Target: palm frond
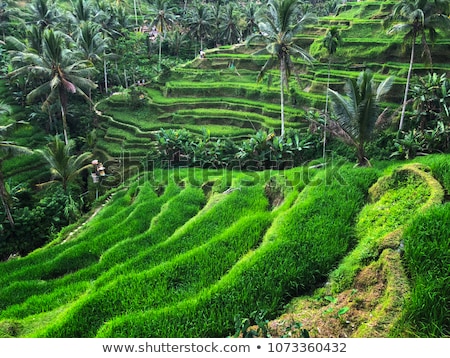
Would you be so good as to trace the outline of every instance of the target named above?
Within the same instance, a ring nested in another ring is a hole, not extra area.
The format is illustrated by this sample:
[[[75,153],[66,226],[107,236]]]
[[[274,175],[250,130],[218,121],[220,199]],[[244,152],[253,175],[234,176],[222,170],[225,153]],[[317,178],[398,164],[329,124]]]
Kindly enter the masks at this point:
[[[377,100],[381,100],[391,89],[394,82],[395,78],[394,76],[391,76],[387,78],[378,85],[376,93],[376,98]]]
[[[46,82],[44,83],[28,93],[27,97],[27,101],[31,103],[32,102],[38,98],[44,96],[48,96],[49,93],[52,87],[51,86],[50,82]]]
[[[257,81],[260,82],[264,77],[268,70],[273,67],[273,66],[276,61],[275,57],[271,56],[266,62],[259,72],[257,77]]]
[[[13,142],[5,141],[0,141],[0,147],[2,147],[2,148],[17,154],[31,154],[34,152],[33,151],[26,147],[17,145]]]
[[[357,109],[354,107],[354,103],[350,98],[346,97],[331,89],[328,89],[329,94],[332,101],[332,105],[333,111],[337,119],[336,120],[339,124],[343,131],[353,139],[357,138],[358,134],[358,128],[356,124]]]

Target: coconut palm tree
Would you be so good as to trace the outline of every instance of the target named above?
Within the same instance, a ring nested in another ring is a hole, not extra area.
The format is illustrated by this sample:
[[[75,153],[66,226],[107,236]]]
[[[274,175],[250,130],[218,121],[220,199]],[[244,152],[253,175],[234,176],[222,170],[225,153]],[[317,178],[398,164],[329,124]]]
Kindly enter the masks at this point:
[[[213,18],[213,14],[209,5],[202,3],[198,3],[193,5],[187,14],[187,23],[186,25],[189,30],[189,33],[192,37],[200,42],[200,50],[203,50],[203,46],[204,40],[208,38],[211,34],[212,24]]]
[[[284,109],[284,90],[289,88],[289,79],[292,70],[295,70],[292,58],[297,57],[302,58],[307,64],[311,64],[314,60],[310,54],[306,50],[294,43],[295,37],[303,29],[305,25],[310,24],[316,21],[316,17],[311,14],[304,14],[302,17],[299,11],[299,0],[269,0],[267,12],[263,16],[258,25],[260,32],[248,37],[247,45],[257,40],[262,41],[267,44],[264,49],[255,53],[256,54],[269,53],[271,56],[263,66],[260,71],[257,80],[261,81],[265,74],[275,65],[279,65],[280,75],[280,92],[281,114],[281,137],[283,137],[285,132]]]
[[[49,165],[52,178],[49,182],[42,184],[43,185],[55,182],[60,182],[65,192],[67,193],[68,185],[75,180],[82,171],[91,167],[93,165],[87,162],[92,155],[90,152],[86,152],[79,154],[71,154],[73,148],[75,143],[71,139],[67,145],[62,141],[58,135],[57,135],[52,138],[52,140],[46,148],[36,150],[36,152],[42,155]]]
[[[158,0],[150,1],[152,0],[147,0],[150,5],[150,10],[152,18],[153,23],[158,33],[159,41],[159,54],[158,69],[161,70],[162,43],[165,37],[167,31],[170,27],[175,21],[175,9],[169,6],[169,0]]]
[[[244,39],[246,38],[258,30],[257,19],[257,13],[261,7],[253,2],[249,2],[245,5],[244,9],[245,27],[243,31],[243,35]]]
[[[177,57],[178,58],[181,51],[186,48],[189,43],[190,43],[187,34],[183,32],[181,28],[177,25],[172,31],[168,32],[167,37],[170,53],[172,55]]]
[[[324,125],[325,127],[323,141],[323,158],[325,161],[326,153],[326,131],[328,108],[328,90],[330,81],[331,69],[331,63],[333,55],[336,53],[337,49],[342,43],[342,39],[339,30],[335,27],[331,27],[327,32],[322,42],[323,47],[327,50],[328,56],[328,66],[327,89],[326,93],[325,114],[325,121]]]
[[[450,1],[446,0],[437,0],[433,1],[425,0],[402,0],[395,4],[390,15],[385,20],[385,26],[389,25],[394,21],[400,21],[389,29],[389,33],[404,32],[403,43],[403,47],[410,43],[411,49],[409,66],[399,126],[399,132],[403,127],[412,70],[414,61],[416,40],[420,38],[423,49],[423,55],[425,55],[431,64],[431,54],[428,43],[429,41],[434,42],[438,34],[437,29],[443,29],[448,30],[450,27]]]
[[[87,1],[83,0],[78,0],[73,6],[73,11],[72,15],[77,23],[85,22],[90,20],[93,15],[93,8],[91,4]]]
[[[92,63],[93,64],[97,63],[103,60],[104,67],[105,89],[107,86],[107,73],[105,67],[106,59],[104,58],[106,51],[109,47],[109,40],[101,30],[101,25],[89,21],[81,22],[74,36],[77,43],[82,54],[83,59]],[[89,98],[91,98],[91,91],[89,88]]]
[[[388,77],[377,86],[374,80],[373,73],[369,70],[365,70],[360,73],[357,79],[348,79],[344,88],[345,96],[331,89],[327,89],[331,98],[332,110],[336,120],[330,120],[327,130],[347,144],[355,147],[358,162],[358,166],[366,166],[370,164],[365,154],[365,145],[372,137],[377,122],[380,118],[381,113],[380,108],[380,102],[390,89],[394,79],[392,76]]]
[[[58,23],[59,13],[55,3],[48,0],[33,0],[27,9],[28,15],[25,20],[27,23],[29,19],[29,21],[35,24],[42,30],[48,27],[52,27]]]
[[[5,40],[6,36],[14,32],[15,28],[11,24],[12,21],[20,18],[22,14],[19,8],[9,0],[0,0],[0,24],[1,40]]]
[[[68,144],[67,123],[67,113],[68,103],[70,95],[76,94],[80,95],[89,101],[89,97],[86,93],[85,90],[96,88],[96,84],[88,79],[95,69],[90,61],[80,60],[76,57],[76,53],[66,47],[65,42],[65,35],[57,31],[50,29],[46,29],[43,33],[43,37],[42,54],[30,52],[25,55],[26,65],[19,68],[9,73],[8,76],[12,78],[22,75],[32,75],[38,84],[27,96],[27,100],[31,102],[37,99],[45,98],[42,108],[47,111],[52,103],[58,103],[60,108],[65,142]]]
[[[241,15],[237,6],[233,3],[228,3],[225,8],[221,15],[221,25],[220,29],[221,33],[221,37],[227,44],[231,45],[236,43],[242,38],[242,34],[239,25],[239,19]]]
[[[25,27],[25,39],[8,36],[6,38],[6,43],[8,47],[11,60],[10,59],[13,68],[26,68],[29,64],[29,53],[42,54],[42,35],[43,31],[36,25],[30,25]],[[22,94],[21,99],[22,105],[25,105],[26,99],[26,95],[33,86],[32,76],[29,71],[23,71],[23,76],[15,78],[18,80],[13,84],[20,89],[18,92]]]

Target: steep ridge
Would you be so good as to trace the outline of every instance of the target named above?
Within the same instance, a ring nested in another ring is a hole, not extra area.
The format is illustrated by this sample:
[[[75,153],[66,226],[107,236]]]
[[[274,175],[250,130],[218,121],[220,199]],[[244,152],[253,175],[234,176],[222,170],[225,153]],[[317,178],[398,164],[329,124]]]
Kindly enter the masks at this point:
[[[294,299],[287,313],[269,323],[269,334],[275,337],[290,337],[301,336],[303,329],[307,329],[311,337],[389,337],[402,315],[402,307],[411,289],[408,276],[402,261],[404,250],[404,240],[403,233],[416,215],[442,203],[444,198],[444,187],[430,174],[430,168],[422,164],[416,163],[397,167],[393,172],[382,177],[369,189],[369,201],[359,214],[356,228],[359,241],[355,248],[343,259],[339,267],[330,273],[329,280],[325,286],[316,290],[311,296]]]

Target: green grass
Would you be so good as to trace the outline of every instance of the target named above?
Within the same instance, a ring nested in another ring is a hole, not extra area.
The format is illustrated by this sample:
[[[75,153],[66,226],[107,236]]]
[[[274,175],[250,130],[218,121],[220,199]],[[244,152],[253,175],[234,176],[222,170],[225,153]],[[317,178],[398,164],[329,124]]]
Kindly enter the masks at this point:
[[[244,172],[183,168],[170,171],[158,170],[130,180],[95,217],[71,236],[61,235],[58,240],[22,258],[0,263],[0,336],[38,337],[226,337],[235,332],[235,318],[250,317],[255,311],[275,319],[292,297],[307,294],[327,281],[337,292],[352,285],[356,273],[374,260],[391,232],[400,233],[405,246],[404,263],[410,276],[411,292],[407,297],[402,319],[397,325],[395,336],[441,337],[449,335],[448,248],[449,227],[448,206],[430,199],[438,186],[432,176],[448,191],[450,187],[449,157],[435,155],[415,160],[428,166],[424,176],[395,171],[402,162],[377,163],[373,168],[353,168],[347,164],[322,169],[296,168],[286,171]],[[105,136],[99,139],[98,148],[118,158],[125,149],[132,156],[148,156],[156,129],[184,127],[198,134],[205,125],[213,136],[242,137],[253,129],[236,126],[249,119],[267,126],[278,126],[279,108],[279,77],[276,69],[270,71],[274,83],[256,83],[256,75],[268,56],[254,57],[248,49],[225,47],[207,54],[207,61],[194,61],[174,70],[165,88],[142,87],[148,101],[141,108],[130,108],[127,93],[111,96],[97,107],[104,112],[101,123]],[[311,33],[298,38],[299,43],[310,43],[322,55],[317,43],[329,27],[339,22],[345,38],[337,62],[332,65],[332,85],[341,86],[344,78],[355,78],[364,65],[384,72],[376,77],[381,81],[389,73],[398,76],[397,85],[403,85],[408,64],[394,60],[408,55],[391,52],[399,48],[399,37],[390,37],[381,29],[379,20],[365,18],[380,13],[388,2],[349,2],[348,9],[336,17],[324,18],[321,25],[311,28]],[[285,107],[288,119],[301,117],[309,106],[323,109],[327,73],[325,61],[301,74],[302,85],[292,82],[295,103]],[[35,163],[30,156],[3,162],[7,173],[20,181],[22,173],[18,167]],[[40,141],[40,134],[24,129],[16,135],[24,143],[28,136]],[[273,195],[282,201],[276,206],[267,200]],[[425,71],[427,67],[417,62],[414,70]],[[376,62],[387,55],[395,56],[393,60]],[[235,63],[237,72],[227,68],[231,61]],[[446,69],[445,65],[434,63],[435,69]],[[276,182],[275,189],[267,185],[272,179]],[[225,113],[230,125],[223,126]],[[360,33],[372,33],[371,40]]]
[[[411,166],[398,167],[394,172],[383,177],[370,189],[369,203],[360,211],[358,221],[355,227],[358,240],[358,245],[343,261],[341,265],[331,274],[331,293],[341,292],[350,287],[356,274],[365,266],[379,257],[381,245],[386,238],[397,230],[401,230],[409,225],[409,218],[433,205],[441,204],[443,197],[443,191],[438,182],[421,167]]]
[[[405,256],[413,284],[411,305],[405,313],[403,327],[417,329],[418,335],[442,335],[445,331],[433,331],[426,325],[425,312],[444,328],[448,318],[436,319],[447,303],[436,296],[428,302],[424,293],[435,289],[445,294],[447,259],[426,263],[420,254],[435,258],[447,241],[424,240],[417,255],[413,253],[415,236],[446,237],[446,225],[436,224],[448,219],[445,210],[440,211],[439,197],[431,194],[440,187],[431,175],[436,175],[441,183],[450,181],[447,155],[419,158],[428,165],[400,167],[402,163],[383,163],[374,168],[353,168],[347,164],[321,169],[295,168],[285,171],[243,172],[186,168],[155,171],[137,180],[132,178],[130,187],[116,191],[109,203],[68,241],[62,239],[23,258],[0,264],[0,336],[39,337],[225,337],[234,334],[236,317],[250,317],[254,311],[266,314],[266,318],[276,318],[292,297],[304,295],[328,280],[339,290],[349,286],[358,269],[372,262],[377,256],[379,245],[389,233],[405,226],[415,228],[405,232]],[[419,304],[435,305],[433,312],[417,310]],[[268,199],[276,195],[283,200],[273,207]],[[431,275],[434,286],[425,286]]]
[[[403,319],[408,328],[409,335],[416,337],[448,337],[450,333],[450,287],[449,283],[450,271],[450,253],[449,249],[450,237],[450,206],[447,202],[444,206],[433,207],[427,212],[415,218],[410,226],[406,231],[404,236],[405,244],[405,255],[404,259],[413,284],[413,288],[409,299],[406,303]]]
[[[208,336],[213,337],[223,337],[233,332],[235,314],[240,313],[245,317],[255,310],[270,312],[271,316],[280,310],[287,297],[306,291],[324,278],[324,274],[348,248],[352,241],[351,226],[355,212],[362,203],[364,195],[362,189],[374,180],[373,172],[365,172],[356,178],[350,178],[348,172],[343,171],[339,174],[345,179],[347,184],[359,184],[348,187],[334,181],[329,182],[324,172],[314,183],[303,190],[292,208],[277,216],[265,236],[261,247],[247,255],[225,276],[215,285],[195,296],[168,307],[141,313],[134,313],[119,317],[104,326],[99,332],[98,336],[124,337],[126,334],[138,337],[148,336],[155,337],[179,337],[183,336],[196,337]],[[321,210],[324,205],[328,208],[327,213]],[[329,220],[329,215],[333,216],[337,220]],[[347,200],[335,200],[342,196]],[[269,282],[266,277],[272,277]]]

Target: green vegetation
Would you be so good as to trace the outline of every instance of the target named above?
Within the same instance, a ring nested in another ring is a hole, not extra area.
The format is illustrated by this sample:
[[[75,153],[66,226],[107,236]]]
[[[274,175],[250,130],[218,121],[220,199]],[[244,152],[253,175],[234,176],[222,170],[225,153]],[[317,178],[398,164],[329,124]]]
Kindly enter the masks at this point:
[[[448,195],[450,188],[450,154],[449,1],[318,1],[270,0],[257,5],[253,2],[180,1],[114,2],[28,0],[23,2],[2,2],[2,40],[0,44],[0,195],[0,337],[440,337],[450,337]],[[420,45],[427,59],[416,56]]]

